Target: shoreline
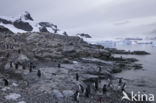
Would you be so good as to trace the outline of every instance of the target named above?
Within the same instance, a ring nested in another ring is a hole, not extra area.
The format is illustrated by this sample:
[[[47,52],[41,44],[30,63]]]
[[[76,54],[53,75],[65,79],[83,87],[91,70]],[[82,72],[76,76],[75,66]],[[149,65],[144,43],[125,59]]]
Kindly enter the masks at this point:
[[[30,33],[26,34],[0,35],[1,43],[1,68],[0,92],[1,95],[0,98],[3,102],[12,103],[16,103],[19,101],[24,101],[27,103],[38,103],[39,101],[43,103],[51,103],[56,102],[62,103],[71,102],[75,103],[78,102],[74,100],[73,97],[76,91],[80,91],[80,97],[79,102],[91,103],[95,103],[100,101],[110,103],[114,101],[117,103],[121,102],[122,93],[121,89],[118,89],[118,84],[119,78],[114,78],[113,74],[116,73],[122,72],[122,70],[139,69],[143,67],[139,64],[135,63],[138,59],[132,58],[114,57],[112,54],[119,52],[118,50],[111,51],[107,49],[100,45],[95,45],[89,44],[79,37],[58,35],[59,34],[43,33]],[[84,96],[86,95],[78,89],[81,84],[85,90],[89,84],[91,91],[89,98]],[[20,95],[20,97],[14,100],[5,98],[11,93],[15,93]],[[110,81],[111,80],[113,87],[108,87],[107,90],[108,90],[106,94],[103,94],[102,91],[103,85],[109,85]],[[4,77],[9,81],[9,85],[5,87],[2,80]],[[139,54],[143,55],[148,53],[147,52],[130,52],[130,54]],[[99,86],[97,91],[94,85],[94,82],[98,82]],[[41,72],[41,77],[37,77],[38,70],[42,71]],[[32,65],[32,70],[30,73],[30,65]],[[129,101],[124,101],[124,103],[129,103]],[[120,52],[127,54],[129,52]],[[123,80],[123,83],[126,83],[126,80]],[[13,63],[11,67],[10,63]],[[78,75],[78,81],[77,78],[77,73]],[[18,63],[18,67],[16,66]]]

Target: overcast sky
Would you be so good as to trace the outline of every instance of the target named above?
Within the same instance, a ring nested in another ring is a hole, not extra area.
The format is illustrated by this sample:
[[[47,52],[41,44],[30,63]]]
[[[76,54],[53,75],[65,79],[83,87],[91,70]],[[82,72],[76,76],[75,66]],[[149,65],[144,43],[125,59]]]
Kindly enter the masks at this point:
[[[156,27],[156,0],[0,0],[0,15],[3,16],[15,16],[25,11],[29,11],[34,19],[38,21],[49,21],[59,26],[61,29],[66,31],[71,34],[81,33],[82,32],[91,34],[94,37],[106,37],[115,36],[113,37],[120,36],[139,36],[143,34],[153,33],[155,31]]]

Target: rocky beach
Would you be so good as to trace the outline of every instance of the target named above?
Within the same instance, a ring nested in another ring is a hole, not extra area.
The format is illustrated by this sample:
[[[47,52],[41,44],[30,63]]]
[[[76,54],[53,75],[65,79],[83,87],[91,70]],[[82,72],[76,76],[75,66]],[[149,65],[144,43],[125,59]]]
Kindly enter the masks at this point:
[[[90,44],[86,42],[81,38],[77,36],[60,35],[56,33],[40,32],[35,32],[31,33],[19,33],[15,34],[1,33],[0,36],[0,99],[1,103],[78,103],[76,102],[83,103],[137,103],[126,100],[120,101],[123,95],[123,91],[126,91],[126,85],[128,80],[122,78],[118,78],[113,75],[116,73],[122,72],[124,70],[140,69],[142,68],[141,64],[136,63],[137,59],[131,58],[117,57],[113,56],[115,53],[120,54],[147,55],[147,52],[138,52],[134,51],[129,52],[106,48],[100,45]]]

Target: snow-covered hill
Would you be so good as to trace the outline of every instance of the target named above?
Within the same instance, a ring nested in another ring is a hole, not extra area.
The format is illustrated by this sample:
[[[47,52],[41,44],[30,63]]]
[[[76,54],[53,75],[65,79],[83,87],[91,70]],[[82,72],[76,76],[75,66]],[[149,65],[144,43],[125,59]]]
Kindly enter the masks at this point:
[[[11,33],[18,33],[33,32],[45,32],[56,33],[61,34],[64,32],[62,32],[58,29],[57,25],[51,24],[53,23],[45,22],[38,22],[34,20],[31,16],[29,12],[26,11],[20,15],[16,17],[8,17],[0,16],[0,32]]]

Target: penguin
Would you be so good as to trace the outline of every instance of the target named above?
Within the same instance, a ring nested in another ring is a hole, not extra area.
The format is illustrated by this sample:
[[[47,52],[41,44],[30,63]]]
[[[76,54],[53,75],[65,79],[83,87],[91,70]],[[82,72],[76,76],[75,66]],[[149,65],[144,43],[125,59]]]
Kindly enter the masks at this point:
[[[41,75],[41,71],[39,69],[37,72],[37,75],[40,79]]]
[[[6,56],[8,59],[10,56],[10,54],[8,52]]]
[[[122,83],[122,78],[120,78],[118,83],[119,83],[120,86]]]
[[[88,97],[89,97],[91,90],[90,91],[90,86],[88,85],[85,91],[85,96]]]
[[[10,68],[14,67],[13,66],[12,60],[10,63]]]
[[[18,51],[18,54],[22,53],[21,52],[20,48]]]
[[[80,100],[79,99],[80,94],[79,91],[76,91],[74,94],[74,100],[76,101]]]
[[[59,68],[61,68],[61,64],[59,62],[58,67]]]
[[[8,80],[7,79],[3,79],[4,82],[4,86],[8,86],[9,84]]]
[[[99,79],[95,80],[94,84],[95,82],[95,89],[98,90],[99,85],[98,80]]]
[[[79,76],[77,72],[76,74],[76,81],[80,80],[79,79]]]
[[[126,83],[122,83],[124,84],[121,86],[121,91],[125,91]]]
[[[26,68],[24,64],[22,66],[23,70],[27,69]]]
[[[18,69],[19,66],[18,63],[15,63],[15,69]]]
[[[81,91],[81,93],[84,93],[84,88],[80,83],[79,86],[79,91]]]
[[[101,73],[101,66],[99,66],[99,68],[98,72]]]
[[[32,72],[32,67],[30,65],[29,72]]]
[[[112,82],[112,80],[110,79],[108,79],[109,83],[108,82],[108,87],[111,88],[113,87]]]
[[[103,92],[104,95],[107,91],[107,87],[105,83],[102,90]]]

